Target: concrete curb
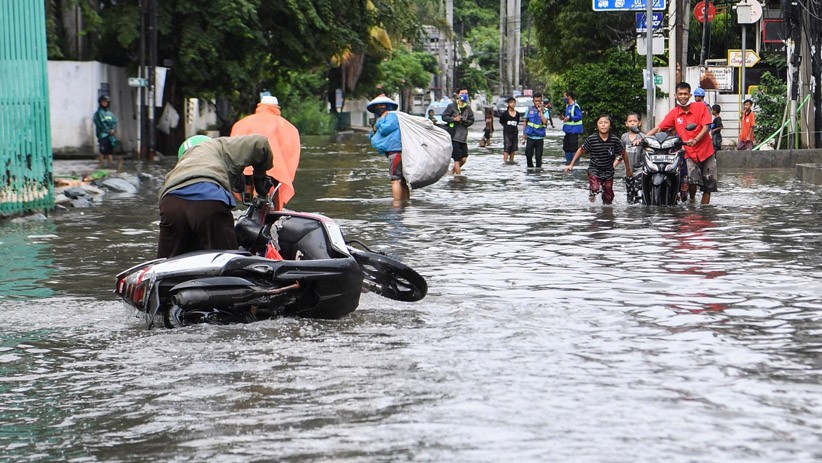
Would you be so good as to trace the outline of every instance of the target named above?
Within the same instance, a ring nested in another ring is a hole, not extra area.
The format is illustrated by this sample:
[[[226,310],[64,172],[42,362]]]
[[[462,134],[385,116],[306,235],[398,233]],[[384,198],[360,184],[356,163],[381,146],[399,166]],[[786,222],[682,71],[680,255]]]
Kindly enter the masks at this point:
[[[775,168],[793,168],[798,164],[809,164],[822,163],[822,149],[802,149],[800,150],[774,150],[752,151],[721,151],[717,153],[717,161],[719,169]]]

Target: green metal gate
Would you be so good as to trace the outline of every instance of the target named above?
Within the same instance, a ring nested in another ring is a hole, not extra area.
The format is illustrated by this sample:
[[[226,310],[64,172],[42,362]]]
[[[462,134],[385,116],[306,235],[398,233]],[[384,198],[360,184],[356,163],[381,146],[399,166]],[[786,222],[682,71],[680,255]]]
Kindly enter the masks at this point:
[[[39,209],[51,209],[53,205],[52,157],[49,110],[44,0],[1,0],[0,5],[0,215],[4,216]]]

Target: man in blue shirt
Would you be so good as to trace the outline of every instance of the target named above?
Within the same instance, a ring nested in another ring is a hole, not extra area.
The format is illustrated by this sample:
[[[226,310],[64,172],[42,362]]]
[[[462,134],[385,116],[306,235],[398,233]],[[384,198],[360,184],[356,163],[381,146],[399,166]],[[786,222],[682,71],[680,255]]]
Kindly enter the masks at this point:
[[[563,149],[566,160],[566,165],[570,164],[579,146],[578,141],[579,134],[583,132],[582,116],[582,111],[576,100],[574,92],[569,90],[564,93],[564,100],[566,104],[563,128],[564,135],[563,144]]]
[[[526,140],[525,154],[527,163],[527,168],[535,168],[540,169],[542,166],[542,162],[544,143],[544,139],[548,122],[546,115],[549,112],[542,106],[543,98],[541,93],[535,93],[533,96],[533,106],[529,108],[525,118],[524,136]],[[535,158],[536,164],[533,163]]]

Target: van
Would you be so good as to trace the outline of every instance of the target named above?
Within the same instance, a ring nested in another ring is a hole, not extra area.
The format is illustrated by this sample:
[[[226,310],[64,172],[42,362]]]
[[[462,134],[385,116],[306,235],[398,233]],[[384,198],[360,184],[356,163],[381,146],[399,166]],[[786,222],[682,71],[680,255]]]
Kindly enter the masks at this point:
[[[429,111],[433,110],[436,121],[435,124],[442,126],[446,125],[442,119],[442,115],[445,110],[451,102],[449,101],[436,101],[429,104],[426,110],[424,117],[428,118]]]

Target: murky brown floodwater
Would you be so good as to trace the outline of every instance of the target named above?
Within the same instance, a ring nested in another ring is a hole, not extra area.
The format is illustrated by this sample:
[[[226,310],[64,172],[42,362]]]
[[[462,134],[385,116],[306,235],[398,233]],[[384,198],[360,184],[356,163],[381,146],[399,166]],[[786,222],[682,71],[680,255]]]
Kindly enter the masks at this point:
[[[429,279],[430,293],[421,303],[398,303],[366,293],[357,312],[340,321],[284,319],[241,325],[146,331],[140,318],[124,308],[111,293],[115,273],[154,255],[157,232],[157,183],[170,165],[141,167],[157,179],[144,185],[138,195],[109,195],[97,208],[52,215],[48,222],[0,226],[0,461],[283,461],[588,462],[819,461],[822,457],[822,189],[793,180],[793,171],[721,172],[720,191],[710,207],[648,208],[626,204],[620,183],[614,208],[588,205],[583,170],[564,176],[556,150],[542,173],[526,173],[520,150],[520,166],[503,166],[499,142],[490,151],[473,149],[462,179],[448,178],[412,194],[412,203],[404,209],[392,208],[384,161],[372,153],[363,134],[328,140],[306,138],[293,209],[323,213],[338,220],[346,233],[400,257]],[[57,173],[90,170],[93,163],[58,161]]]

